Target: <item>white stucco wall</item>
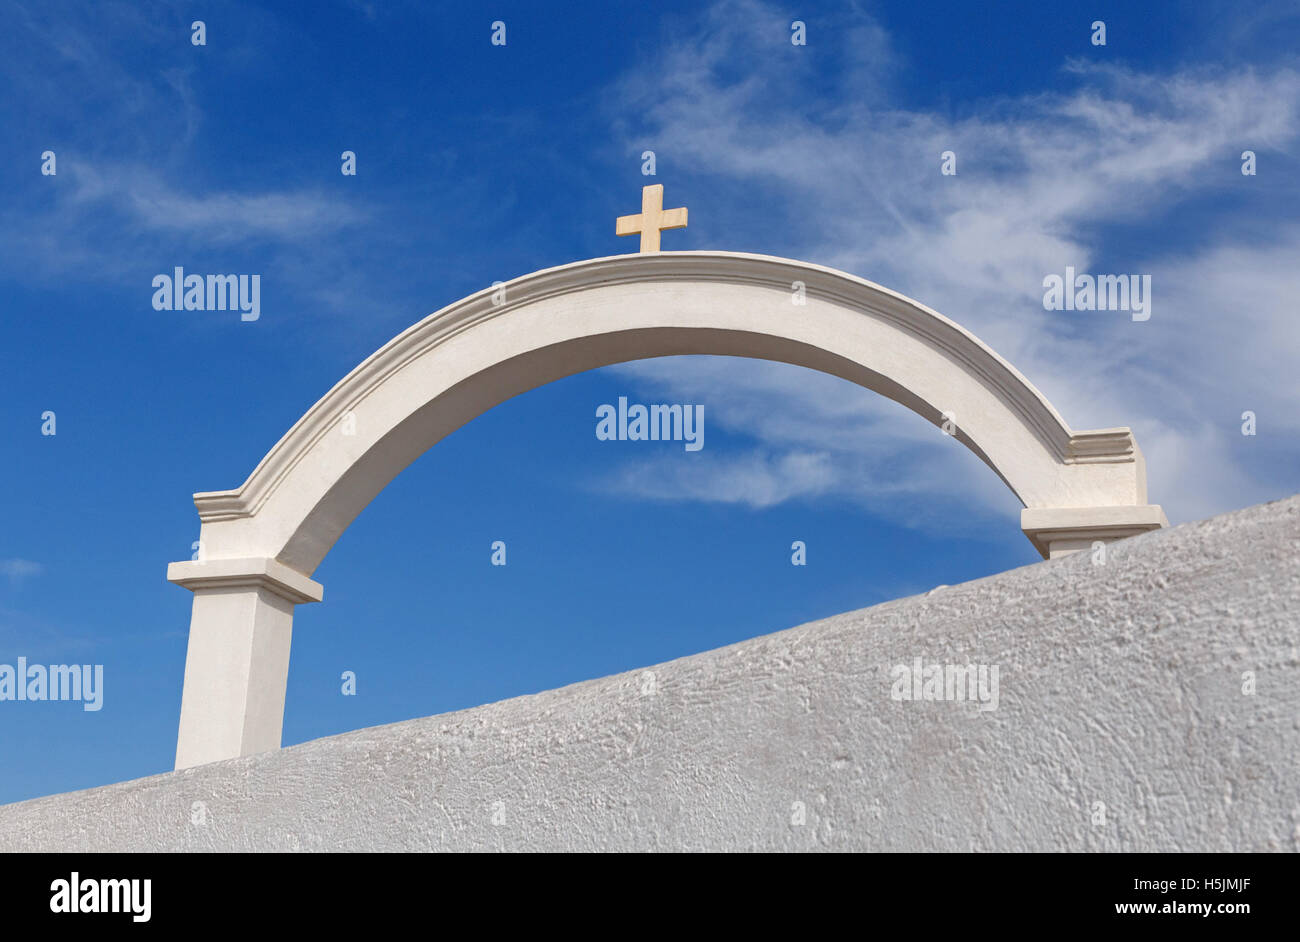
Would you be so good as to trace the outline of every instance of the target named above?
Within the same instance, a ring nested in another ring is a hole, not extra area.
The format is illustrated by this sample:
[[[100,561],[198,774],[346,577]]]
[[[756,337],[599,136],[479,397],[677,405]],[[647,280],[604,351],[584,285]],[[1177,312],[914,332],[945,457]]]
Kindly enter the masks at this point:
[[[335,736],[280,751],[0,808],[0,851],[141,850],[966,850],[1210,851],[1300,850],[1300,496],[1114,544],[1100,567],[1087,552],[839,616],[651,668],[656,693],[641,670],[465,711]],[[969,703],[894,701],[890,668],[920,656],[927,662],[1000,665],[998,709],[977,713]],[[1242,694],[1244,671],[1255,671],[1257,694]],[[1105,803],[1105,824],[1094,823],[1098,802]],[[802,801],[807,823],[791,824]]]

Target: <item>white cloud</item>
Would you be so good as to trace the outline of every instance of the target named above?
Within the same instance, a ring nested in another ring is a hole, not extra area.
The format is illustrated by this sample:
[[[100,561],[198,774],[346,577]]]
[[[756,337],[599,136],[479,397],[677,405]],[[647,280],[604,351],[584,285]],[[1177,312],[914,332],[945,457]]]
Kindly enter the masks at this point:
[[[0,559],[0,575],[6,576],[12,585],[18,585],[30,578],[40,575],[44,570],[43,566],[39,563],[19,558]]]
[[[71,201],[84,213],[87,203],[106,203],[131,217],[140,227],[153,232],[182,232],[195,239],[223,242],[243,242],[263,237],[289,242],[322,235],[360,220],[361,213],[338,197],[312,191],[247,193],[221,191],[205,194],[190,194],[172,186],[141,168],[112,166],[100,169],[84,164],[65,164],[76,187]]]
[[[754,0],[723,0],[705,14],[701,31],[679,30],[660,61],[638,64],[610,102],[614,112],[645,115],[628,151],[649,147],[707,178],[711,218],[693,209],[692,228],[712,246],[802,257],[857,273],[917,298],[971,329],[1033,381],[1076,429],[1131,424],[1148,459],[1151,494],[1175,520],[1191,519],[1295,491],[1294,460],[1281,469],[1245,459],[1236,438],[1240,412],[1258,402],[1275,420],[1272,432],[1294,431],[1300,411],[1300,385],[1293,380],[1300,335],[1295,326],[1300,237],[1286,219],[1295,209],[1254,204],[1238,170],[1243,141],[1262,155],[1284,151],[1300,136],[1300,75],[1290,69],[1151,73],[1072,61],[1062,75],[1074,90],[976,103],[962,117],[890,107],[892,60],[884,34],[865,16],[851,30],[881,54],[845,56],[864,65],[819,79],[837,90],[816,93],[798,56],[836,56],[836,35],[824,30],[817,49],[778,49],[783,12]],[[787,499],[811,494],[804,472],[784,472],[782,458],[852,434],[856,448],[838,449],[821,496],[855,494],[856,479],[832,469],[886,447],[897,459],[898,477],[953,491],[965,475],[925,422],[865,404],[860,391],[806,380],[809,395],[790,395],[803,381],[794,373],[741,361],[729,367],[652,361],[623,369],[626,375],[680,386],[693,373],[728,404],[714,419],[762,444],[763,493]],[[1042,309],[1042,278],[1068,265],[1082,271],[1153,274],[1153,320],[1134,323],[1123,313],[1066,314]],[[939,154],[956,151],[958,176],[939,176]],[[684,497],[724,490],[695,480]],[[1183,220],[1190,205],[1201,206],[1194,231]],[[1124,233],[1132,229],[1156,231],[1148,238]]]
[[[611,373],[633,380],[651,401],[696,403],[705,405],[706,446],[699,454],[676,453],[625,464],[598,485],[600,489],[653,500],[681,500],[732,503],[760,509],[795,500],[833,499],[849,502],[888,519],[938,531],[949,531],[955,517],[965,516],[972,526],[996,517],[1018,521],[1019,504],[992,471],[960,444],[893,402],[839,378],[780,363],[736,358],[699,356],[636,361],[609,369]],[[730,432],[758,442],[757,448],[741,445],[735,450],[718,444],[719,432]]]
[[[624,467],[611,484],[617,491],[655,500],[690,500],[742,504],[755,509],[762,509],[794,498],[826,494],[836,483],[836,471],[825,453],[788,452],[780,457],[751,452],[743,455],[716,456],[708,452],[685,460],[678,456],[653,458],[645,462]]]
[[[0,247],[5,269],[19,279],[43,284],[56,277],[140,285],[142,261],[157,258],[156,271],[209,259],[224,266],[249,257],[258,273],[303,296],[316,300],[338,298],[337,309],[352,310],[367,295],[355,288],[358,246],[382,242],[385,231],[353,243],[336,237],[341,230],[372,220],[373,206],[353,190],[279,182],[230,184],[223,169],[208,166],[209,148],[195,149],[205,121],[202,68],[186,38],[153,12],[130,4],[101,5],[70,18],[47,4],[19,2],[6,8],[7,55],[0,57],[0,77],[7,85],[6,107],[15,126],[39,128],[41,143],[31,158],[49,146],[57,155],[57,176],[26,174],[0,207]],[[246,56],[273,55],[289,29],[272,15],[249,9],[240,14],[240,29],[266,39],[265,45],[238,43],[222,66],[251,74],[259,64]],[[257,173],[257,160],[239,176],[246,180]],[[148,302],[148,274],[140,293]]]

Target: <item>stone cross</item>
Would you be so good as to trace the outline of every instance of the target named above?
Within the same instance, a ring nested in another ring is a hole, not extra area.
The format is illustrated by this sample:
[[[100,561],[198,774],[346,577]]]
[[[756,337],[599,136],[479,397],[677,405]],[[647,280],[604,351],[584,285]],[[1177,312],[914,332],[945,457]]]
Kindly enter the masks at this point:
[[[623,236],[640,233],[640,253],[651,253],[660,251],[660,230],[682,228],[687,227],[687,211],[685,207],[663,210],[663,186],[657,184],[643,187],[642,202],[642,213],[617,217],[616,223],[616,235]]]

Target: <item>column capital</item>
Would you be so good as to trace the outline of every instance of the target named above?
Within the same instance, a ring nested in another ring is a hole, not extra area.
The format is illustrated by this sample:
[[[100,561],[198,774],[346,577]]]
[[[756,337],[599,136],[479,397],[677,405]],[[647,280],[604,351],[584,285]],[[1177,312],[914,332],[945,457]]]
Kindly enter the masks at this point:
[[[262,588],[293,604],[322,601],[323,586],[297,571],[272,558],[255,557],[251,558],[192,560],[169,563],[167,570],[167,579],[196,593],[204,590],[234,588]]]
[[[1168,527],[1168,521],[1160,505],[1131,505],[1127,506],[1059,508],[1026,508],[1022,510],[1021,521],[1022,530],[1045,558],[1052,558],[1084,549],[1094,541],[1110,542],[1153,530]]]

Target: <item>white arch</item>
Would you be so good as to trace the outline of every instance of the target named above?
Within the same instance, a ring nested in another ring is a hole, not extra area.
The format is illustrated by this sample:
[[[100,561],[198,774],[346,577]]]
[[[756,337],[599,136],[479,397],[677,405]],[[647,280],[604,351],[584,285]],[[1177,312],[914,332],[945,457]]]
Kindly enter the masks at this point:
[[[508,283],[502,292],[489,288],[445,308],[403,332],[352,371],[298,421],[236,490],[196,494],[204,559],[171,564],[167,578],[195,591],[176,767],[279,748],[293,604],[320,599],[324,590],[309,578],[344,529],[393,477],[441,438],[504,400],[562,377],[613,363],[674,354],[722,354],[784,361],[840,376],[894,399],[936,424],[953,412],[959,439],[993,468],[1025,505],[1021,525],[1045,557],[1166,525],[1161,508],[1147,504],[1143,458],[1127,427],[1074,433],[1041,394],[1012,366],[959,325],[908,298],[847,273],[788,259],[724,252],[675,252],[607,257],[536,272]],[[806,304],[793,304],[795,282],[805,285]]]

